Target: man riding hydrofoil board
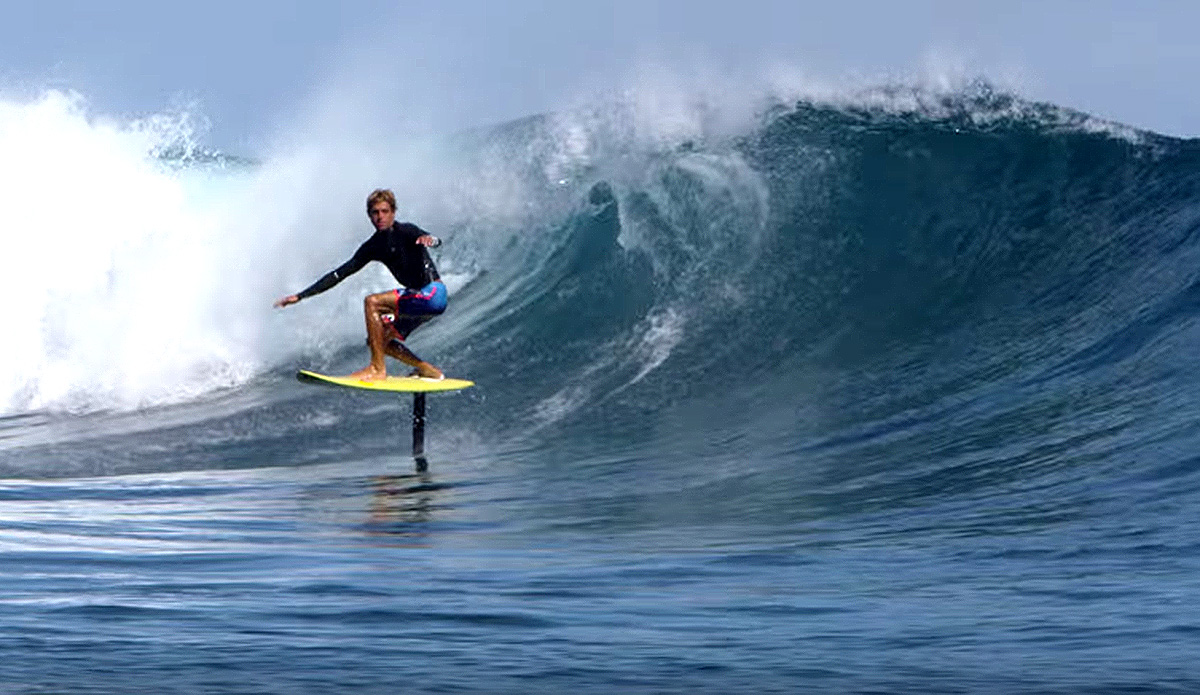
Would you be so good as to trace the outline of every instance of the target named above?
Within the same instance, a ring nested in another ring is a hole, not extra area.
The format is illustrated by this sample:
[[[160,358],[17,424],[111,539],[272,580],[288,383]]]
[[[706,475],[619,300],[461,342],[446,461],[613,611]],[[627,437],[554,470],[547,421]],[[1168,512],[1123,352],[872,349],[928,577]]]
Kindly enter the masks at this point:
[[[392,191],[378,188],[367,197],[367,212],[376,230],[358,249],[350,259],[300,292],[280,298],[273,306],[282,308],[328,290],[372,261],[384,263],[402,288],[367,296],[364,301],[364,315],[371,358],[370,365],[348,376],[366,381],[375,381],[387,378],[385,354],[413,367],[417,376],[434,379],[443,379],[442,370],[416,356],[404,343],[414,329],[446,310],[447,292],[427,249],[440,245],[441,241],[413,224],[395,222],[396,202]]]

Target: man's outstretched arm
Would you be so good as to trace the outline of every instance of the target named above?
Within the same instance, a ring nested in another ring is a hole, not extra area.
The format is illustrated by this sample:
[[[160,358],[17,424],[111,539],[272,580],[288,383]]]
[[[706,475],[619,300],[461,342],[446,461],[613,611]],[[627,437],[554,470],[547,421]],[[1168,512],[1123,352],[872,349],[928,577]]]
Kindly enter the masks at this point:
[[[282,308],[323,292],[333,287],[347,277],[361,269],[370,261],[363,245],[348,261],[323,276],[307,288],[298,293],[286,296],[273,303],[276,308]]]

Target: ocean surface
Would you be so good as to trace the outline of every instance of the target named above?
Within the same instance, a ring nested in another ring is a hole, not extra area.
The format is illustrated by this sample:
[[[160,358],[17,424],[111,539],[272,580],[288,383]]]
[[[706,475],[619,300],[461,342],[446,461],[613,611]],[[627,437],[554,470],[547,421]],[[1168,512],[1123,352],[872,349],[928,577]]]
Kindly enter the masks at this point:
[[[835,101],[776,101],[738,123],[670,120],[625,104],[535,117],[414,145],[402,168],[334,167],[324,155],[228,157],[180,147],[168,124],[104,122],[67,94],[0,108],[0,256],[49,259],[6,269],[0,405],[0,693],[1179,693],[1200,691],[1200,143],[1154,135],[974,85],[947,95],[896,89]],[[401,214],[446,240],[434,255],[452,290],[449,311],[412,336],[412,349],[476,388],[428,397],[426,471],[418,472],[410,452],[410,398],[297,383],[297,368],[343,373],[363,366],[361,296],[392,286],[383,269],[369,269],[325,294],[279,312],[269,305],[342,262],[371,231],[360,201],[377,184],[396,188]],[[58,232],[44,214],[67,190],[83,223]]]

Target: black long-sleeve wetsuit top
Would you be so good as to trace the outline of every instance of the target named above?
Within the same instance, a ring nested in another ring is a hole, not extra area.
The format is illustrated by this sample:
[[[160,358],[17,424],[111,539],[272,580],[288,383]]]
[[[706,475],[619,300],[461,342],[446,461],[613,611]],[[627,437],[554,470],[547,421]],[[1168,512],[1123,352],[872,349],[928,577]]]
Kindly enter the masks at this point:
[[[435,266],[425,246],[416,243],[417,238],[428,233],[414,224],[396,222],[388,229],[376,232],[360,246],[351,258],[339,267],[323,276],[309,287],[296,295],[302,299],[324,292],[364,267],[370,260],[384,263],[392,274],[402,286],[412,289],[419,289],[440,278]],[[440,240],[436,240],[435,245],[440,245]]]

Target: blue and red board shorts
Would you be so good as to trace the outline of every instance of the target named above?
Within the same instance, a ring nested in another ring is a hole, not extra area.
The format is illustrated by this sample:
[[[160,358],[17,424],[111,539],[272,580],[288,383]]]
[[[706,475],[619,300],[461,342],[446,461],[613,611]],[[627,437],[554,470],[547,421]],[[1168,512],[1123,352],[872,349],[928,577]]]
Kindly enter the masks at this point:
[[[443,313],[447,305],[447,291],[445,285],[438,279],[418,290],[403,288],[394,290],[397,304],[397,314],[393,317],[384,316],[385,326],[397,335],[393,337],[403,341],[419,326],[434,317]]]

